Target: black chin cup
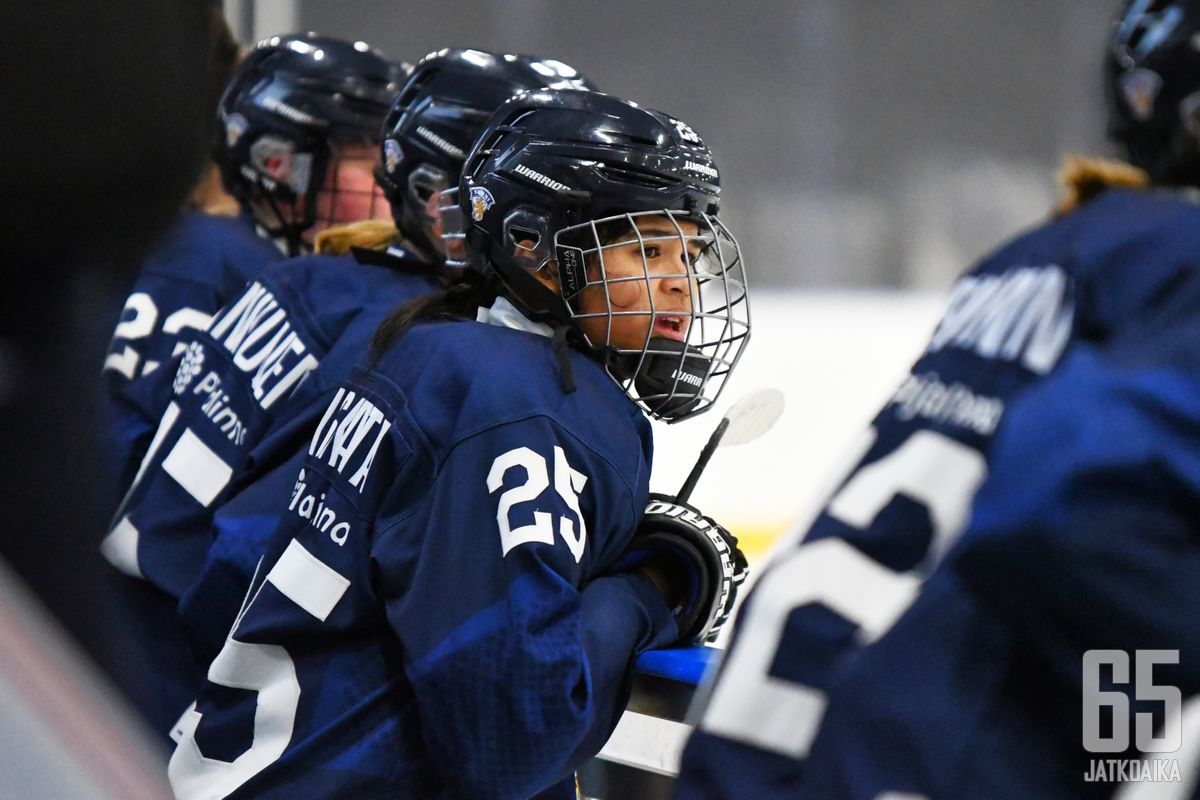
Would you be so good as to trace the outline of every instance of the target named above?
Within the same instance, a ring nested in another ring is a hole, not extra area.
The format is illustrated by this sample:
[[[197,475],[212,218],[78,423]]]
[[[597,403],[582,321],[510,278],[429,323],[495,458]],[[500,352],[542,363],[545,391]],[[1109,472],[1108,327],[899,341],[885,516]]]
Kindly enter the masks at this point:
[[[706,383],[711,361],[698,349],[679,341],[662,337],[650,337],[643,359],[640,354],[627,354],[619,357],[618,362],[627,368],[626,375],[638,368],[634,381],[637,397],[651,413],[668,420],[683,416],[694,410],[703,400],[702,389]],[[638,370],[639,357],[642,364]]]

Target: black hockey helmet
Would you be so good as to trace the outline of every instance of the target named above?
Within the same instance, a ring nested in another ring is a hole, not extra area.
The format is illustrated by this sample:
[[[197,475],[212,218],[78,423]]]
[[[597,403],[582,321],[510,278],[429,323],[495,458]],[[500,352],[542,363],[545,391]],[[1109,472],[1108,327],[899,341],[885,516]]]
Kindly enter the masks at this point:
[[[381,122],[404,77],[404,66],[392,62],[363,42],[350,42],[310,33],[272,37],[263,41],[242,61],[222,97],[218,113],[223,135],[214,152],[226,188],[271,236],[285,238],[292,253],[301,250],[301,234],[316,222],[316,195],[339,145],[358,142],[374,147],[378,140]]]
[[[1114,22],[1105,61],[1105,75],[1109,112],[1108,133],[1131,163],[1147,171],[1153,182],[1165,185],[1200,185],[1200,0],[1128,0]]]
[[[497,281],[500,290],[530,318],[569,328],[605,365],[611,376],[652,416],[674,421],[702,412],[714,402],[749,339],[749,311],[741,248],[718,217],[721,181],[711,153],[693,129],[681,120],[616,97],[588,91],[544,89],[516,96],[500,107],[481,135],[464,168],[459,197],[473,268]],[[622,319],[640,317],[637,342],[621,341]],[[559,291],[548,288],[534,274],[548,270],[556,277]]]
[[[444,242],[435,240],[429,230],[438,221],[425,210],[431,195],[453,190],[447,201],[444,238],[461,238],[462,223],[454,212],[458,205],[449,199],[457,194],[458,180],[466,155],[493,112],[506,100],[518,92],[550,86],[589,89],[594,87],[577,70],[555,59],[530,55],[501,54],[472,49],[443,49],[425,56],[416,66],[391,106],[383,125],[381,166],[377,167],[376,178],[390,204],[398,228],[412,244],[441,261]]]

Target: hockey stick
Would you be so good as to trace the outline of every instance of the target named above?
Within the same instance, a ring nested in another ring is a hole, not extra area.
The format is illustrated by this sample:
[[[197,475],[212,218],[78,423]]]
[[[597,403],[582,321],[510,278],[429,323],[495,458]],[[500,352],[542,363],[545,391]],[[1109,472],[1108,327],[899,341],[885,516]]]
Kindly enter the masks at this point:
[[[720,446],[743,444],[758,438],[773,426],[783,411],[785,395],[777,389],[767,388],[746,395],[732,405],[718,424],[702,450],[697,461],[677,495],[676,502],[686,503],[712,456]]]

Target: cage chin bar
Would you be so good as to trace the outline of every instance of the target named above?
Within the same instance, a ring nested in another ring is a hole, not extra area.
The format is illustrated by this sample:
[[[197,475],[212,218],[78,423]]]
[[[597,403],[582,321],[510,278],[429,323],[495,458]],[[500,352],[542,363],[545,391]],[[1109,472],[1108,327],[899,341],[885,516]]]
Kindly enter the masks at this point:
[[[601,354],[611,377],[651,416],[673,422],[700,414],[713,405],[741,356],[750,334],[750,310],[742,255],[736,239],[716,216],[673,209],[616,215],[559,230],[554,239],[559,282],[574,323],[584,335],[588,345]]]

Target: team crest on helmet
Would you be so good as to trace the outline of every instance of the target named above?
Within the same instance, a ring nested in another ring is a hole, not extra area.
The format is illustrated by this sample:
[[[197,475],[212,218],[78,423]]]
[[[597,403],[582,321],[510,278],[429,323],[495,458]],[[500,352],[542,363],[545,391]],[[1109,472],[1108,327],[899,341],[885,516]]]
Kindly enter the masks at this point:
[[[481,187],[475,187],[470,190],[469,198],[471,203],[472,219],[477,222],[481,221],[487,210],[491,208],[494,204],[494,199],[490,192],[485,188]]]
[[[1142,68],[1136,68],[1125,74],[1120,81],[1121,93],[1135,116],[1138,120],[1144,122],[1153,116],[1154,106],[1164,81],[1156,72]]]
[[[388,173],[394,173],[399,166],[404,158],[400,144],[393,139],[387,139],[384,143],[384,156],[385,168]]]
[[[233,148],[248,128],[248,120],[242,115],[236,112],[229,115],[226,120],[225,127],[226,142],[228,147]]]

